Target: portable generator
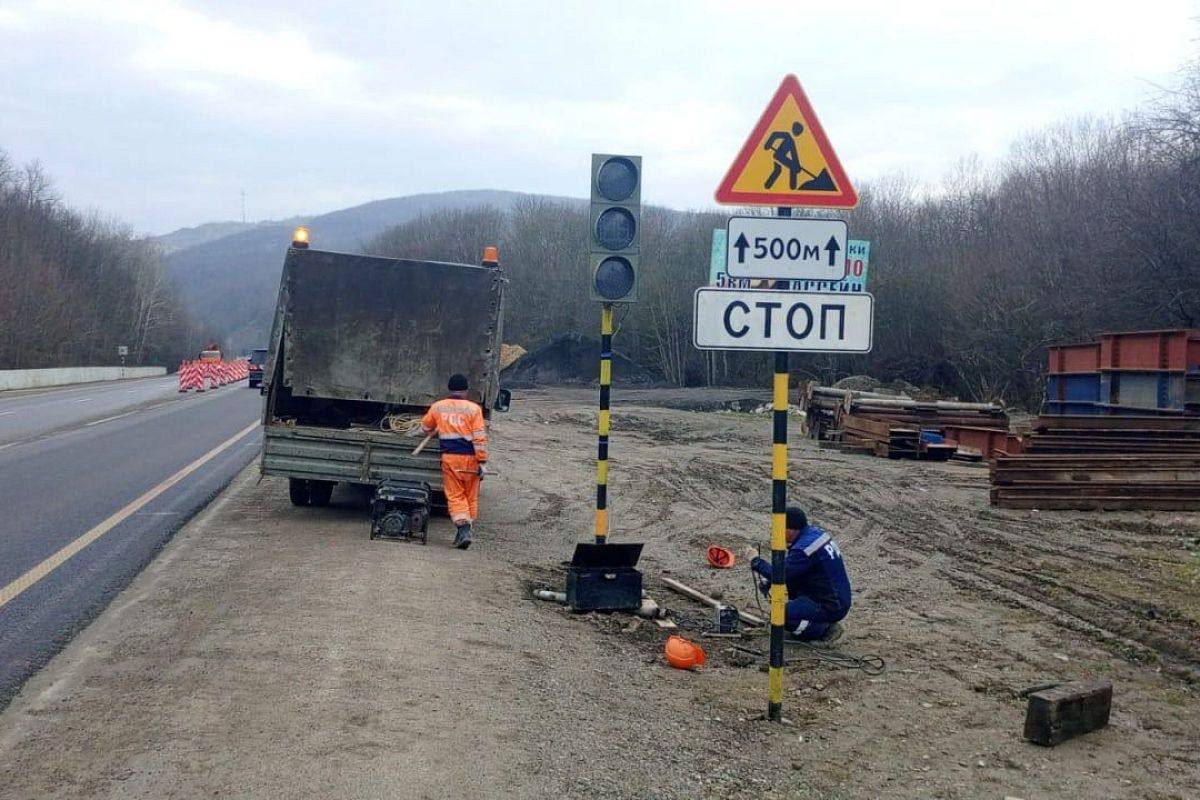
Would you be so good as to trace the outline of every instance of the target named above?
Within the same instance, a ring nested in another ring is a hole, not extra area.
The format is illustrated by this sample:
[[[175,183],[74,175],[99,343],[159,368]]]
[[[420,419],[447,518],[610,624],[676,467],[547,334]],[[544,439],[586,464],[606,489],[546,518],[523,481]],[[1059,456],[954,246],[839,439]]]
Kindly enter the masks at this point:
[[[382,539],[394,541],[419,540],[423,544],[427,544],[429,511],[431,490],[427,483],[407,481],[386,481],[377,488],[372,505],[371,539]]]

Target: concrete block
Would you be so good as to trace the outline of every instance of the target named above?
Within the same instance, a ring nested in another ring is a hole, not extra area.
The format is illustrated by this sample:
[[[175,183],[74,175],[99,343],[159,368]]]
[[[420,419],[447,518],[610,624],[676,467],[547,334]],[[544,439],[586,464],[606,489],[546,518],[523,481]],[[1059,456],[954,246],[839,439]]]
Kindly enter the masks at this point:
[[[49,387],[84,383],[164,376],[167,372],[165,367],[69,367],[65,368],[32,369],[26,370],[0,370],[0,391]]]
[[[1030,694],[1023,736],[1033,743],[1045,746],[1053,746],[1074,737],[1105,727],[1109,721],[1112,697],[1112,684],[1108,682],[1092,682],[1088,683],[1069,683],[1041,690]]]

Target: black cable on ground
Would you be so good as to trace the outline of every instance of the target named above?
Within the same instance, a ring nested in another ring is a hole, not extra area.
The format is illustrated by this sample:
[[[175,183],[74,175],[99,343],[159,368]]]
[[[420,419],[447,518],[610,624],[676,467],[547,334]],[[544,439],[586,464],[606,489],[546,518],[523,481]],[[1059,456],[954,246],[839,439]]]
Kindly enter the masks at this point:
[[[852,669],[861,671],[870,676],[881,675],[886,669],[886,661],[881,657],[872,653],[859,656],[831,649],[827,644],[785,639],[785,648],[797,648],[803,651],[793,658],[785,659],[785,664],[793,664],[805,661],[814,661],[831,669]],[[766,657],[763,652],[750,648],[734,645],[732,649],[761,658]]]

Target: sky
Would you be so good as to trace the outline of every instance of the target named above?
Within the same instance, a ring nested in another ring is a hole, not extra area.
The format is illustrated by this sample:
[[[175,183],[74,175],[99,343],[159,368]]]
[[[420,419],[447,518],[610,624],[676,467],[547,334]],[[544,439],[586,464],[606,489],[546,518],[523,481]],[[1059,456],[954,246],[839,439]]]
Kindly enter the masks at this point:
[[[856,184],[903,175],[933,189],[965,157],[999,160],[1022,134],[1078,115],[1117,116],[1152,98],[1198,50],[1200,0],[1148,0],[1136,4],[1057,0],[860,2],[607,0],[540,2],[407,2],[403,0],[0,0],[0,148],[17,162],[40,161],[64,200],[155,234],[208,221],[241,218],[243,192],[249,221],[318,213],[390,196],[483,187],[586,197],[591,152],[637,153],[644,157],[643,201],[681,208],[712,208],[714,190],[785,73],[798,75],[849,175]]]

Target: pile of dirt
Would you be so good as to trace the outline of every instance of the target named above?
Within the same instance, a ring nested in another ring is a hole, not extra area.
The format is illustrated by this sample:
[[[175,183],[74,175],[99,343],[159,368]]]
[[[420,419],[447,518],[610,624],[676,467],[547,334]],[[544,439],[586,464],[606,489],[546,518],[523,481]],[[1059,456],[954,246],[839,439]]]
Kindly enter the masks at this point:
[[[500,369],[505,370],[526,354],[527,350],[519,345],[501,344],[500,363]]]
[[[501,373],[503,385],[513,388],[527,388],[538,385],[555,385],[593,383],[598,381],[600,345],[599,340],[578,334],[566,334],[556,338],[546,345],[526,354]],[[652,372],[618,351],[612,352],[613,382],[619,385],[645,385],[653,383],[656,379]]]

